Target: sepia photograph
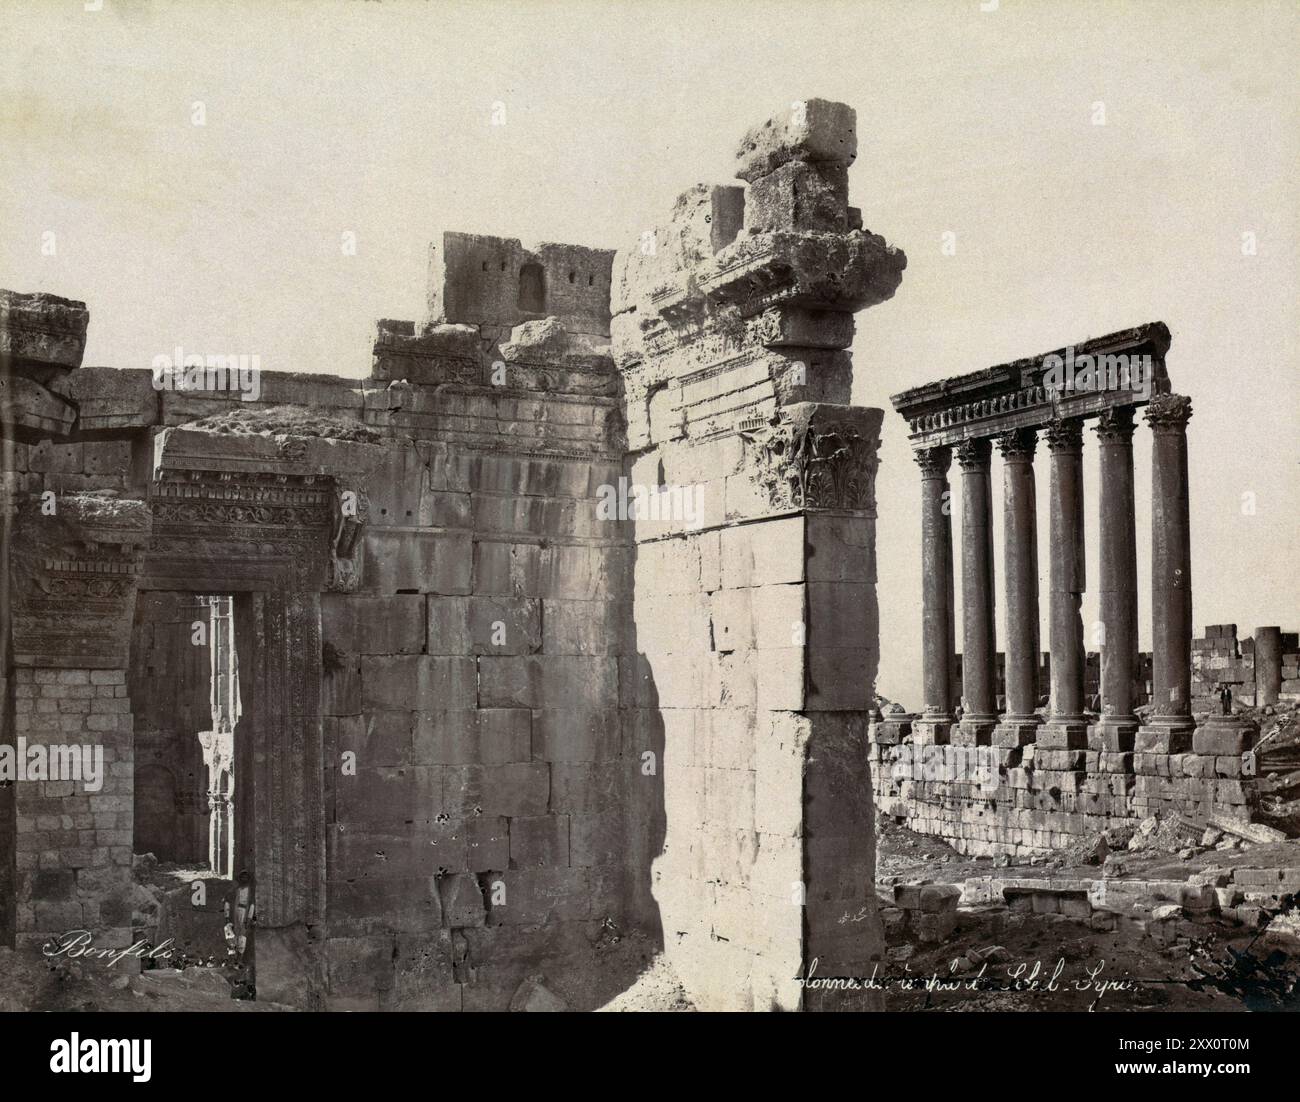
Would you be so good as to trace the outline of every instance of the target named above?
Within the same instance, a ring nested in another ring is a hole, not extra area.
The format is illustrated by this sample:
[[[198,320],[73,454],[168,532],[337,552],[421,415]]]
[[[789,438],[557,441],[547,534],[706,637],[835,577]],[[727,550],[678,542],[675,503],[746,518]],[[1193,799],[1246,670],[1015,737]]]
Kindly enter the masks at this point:
[[[1282,1075],[1285,1013],[1300,1011],[1300,80],[1300,4],[1274,0],[0,0],[0,870],[0,1009],[31,1074],[187,1085],[203,1047],[372,1045],[417,1014],[579,1013],[861,1014],[885,1046],[954,1083],[991,1045],[1029,1049],[1022,1070],[1100,1083]],[[626,1019],[598,1018],[602,1041],[637,1046]],[[539,1055],[566,1041],[541,1029]]]

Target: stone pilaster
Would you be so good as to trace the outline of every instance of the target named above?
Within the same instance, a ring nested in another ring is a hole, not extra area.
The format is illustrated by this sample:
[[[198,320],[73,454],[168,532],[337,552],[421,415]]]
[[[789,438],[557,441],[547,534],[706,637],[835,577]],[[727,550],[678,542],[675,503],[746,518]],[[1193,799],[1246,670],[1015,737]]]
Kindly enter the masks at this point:
[[[1041,719],[1037,714],[1039,629],[1038,614],[1038,565],[1036,535],[1036,494],[1033,461],[1037,440],[1036,429],[1011,431],[999,437],[997,443],[1004,462],[1004,575],[1006,618],[1005,641],[1006,712],[992,737],[995,745],[1017,747],[1031,743]]]
[[[922,634],[923,716],[913,724],[913,737],[918,743],[943,744],[948,742],[953,721],[951,687],[955,659],[954,650],[953,567],[951,521],[951,495],[948,478],[952,452],[947,446],[918,451],[915,456],[922,474]]]
[[[1086,722],[1084,714],[1084,649],[1080,605],[1086,586],[1082,460],[1082,423],[1074,418],[1052,423],[1044,430],[1051,456],[1049,500],[1050,532],[1050,703],[1048,721],[1038,734],[1038,743],[1051,748],[1082,749],[1086,742]]]
[[[1188,750],[1194,724],[1190,708],[1192,613],[1189,512],[1188,459],[1185,429],[1192,412],[1190,399],[1173,394],[1155,397],[1144,414],[1153,431],[1152,470],[1152,667],[1151,716],[1137,735],[1141,749],[1159,753],[1182,753]]]
[[[963,717],[954,741],[967,745],[988,744],[997,719],[996,698],[996,669],[995,604],[990,475],[991,442],[986,438],[964,441],[957,452],[963,475],[962,550],[963,634]]]
[[[1138,723],[1134,712],[1134,683],[1137,667],[1137,601],[1132,439],[1134,430],[1132,407],[1116,407],[1101,415],[1096,426],[1100,446],[1099,469],[1099,517],[1101,697],[1100,717],[1089,729],[1089,748],[1131,752]]]

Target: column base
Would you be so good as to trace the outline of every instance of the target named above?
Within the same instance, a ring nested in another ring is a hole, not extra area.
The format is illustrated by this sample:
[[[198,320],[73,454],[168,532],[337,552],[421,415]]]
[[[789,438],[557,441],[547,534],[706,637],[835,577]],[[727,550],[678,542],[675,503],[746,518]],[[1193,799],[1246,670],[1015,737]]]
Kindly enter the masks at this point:
[[[913,717],[909,716],[904,718],[896,717],[891,717],[872,723],[869,732],[869,739],[880,745],[896,745],[902,743],[905,737],[911,733],[914,721]]]
[[[1036,745],[1044,749],[1067,750],[1086,750],[1088,741],[1088,726],[1083,716],[1065,716],[1063,717],[1051,717],[1039,727],[1036,737]]]
[[[1139,753],[1166,754],[1181,754],[1191,751],[1195,723],[1190,716],[1152,716],[1137,729],[1134,750]]]
[[[976,746],[992,744],[992,733],[998,722],[998,716],[990,714],[965,716],[952,731],[951,741],[953,745]]]
[[[1017,716],[1007,715],[993,728],[991,745],[1001,748],[1020,748],[1035,743],[1037,734],[1043,722],[1040,716]]]
[[[1243,717],[1233,716],[1210,715],[1204,723],[1195,729],[1192,739],[1192,751],[1197,754],[1219,756],[1235,756],[1253,748],[1258,732],[1256,725]]]
[[[954,726],[954,719],[950,716],[924,716],[912,721],[912,741],[914,745],[945,745],[949,744],[950,735]]]
[[[1087,748],[1092,750],[1122,753],[1134,752],[1136,736],[1140,723],[1136,716],[1107,716],[1088,726],[1087,733]]]

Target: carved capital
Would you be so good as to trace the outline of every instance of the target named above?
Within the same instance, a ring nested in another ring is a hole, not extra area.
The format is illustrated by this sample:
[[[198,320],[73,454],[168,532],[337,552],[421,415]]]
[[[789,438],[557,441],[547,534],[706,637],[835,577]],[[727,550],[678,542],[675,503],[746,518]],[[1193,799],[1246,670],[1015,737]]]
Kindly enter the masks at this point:
[[[1080,452],[1082,448],[1082,421],[1070,418],[1051,422],[1044,428],[1044,436],[1052,453],[1061,453]]]
[[[957,456],[959,464],[963,471],[973,471],[988,468],[991,460],[992,444],[990,438],[980,437],[963,441],[957,448]]]
[[[1132,406],[1116,406],[1105,410],[1098,418],[1095,427],[1099,440],[1103,445],[1131,443],[1135,428]]]
[[[941,478],[946,476],[950,468],[952,457],[952,450],[945,446],[940,446],[917,450],[912,457],[920,467],[923,479]]]
[[[1035,454],[1037,442],[1037,430],[1032,428],[1014,430],[998,436],[996,441],[1000,454],[1006,462],[1032,462]]]
[[[1156,435],[1172,435],[1184,433],[1188,422],[1192,414],[1192,403],[1188,396],[1174,394],[1165,394],[1154,397],[1145,409],[1145,418]]]
[[[874,483],[877,464],[878,434],[878,411],[856,411],[835,407],[842,416],[825,416],[824,408],[808,402],[781,408],[766,428],[743,436],[754,451],[757,483],[764,489],[772,508],[790,508],[859,510],[870,511],[875,509]],[[853,415],[858,412],[876,415],[877,421]]]

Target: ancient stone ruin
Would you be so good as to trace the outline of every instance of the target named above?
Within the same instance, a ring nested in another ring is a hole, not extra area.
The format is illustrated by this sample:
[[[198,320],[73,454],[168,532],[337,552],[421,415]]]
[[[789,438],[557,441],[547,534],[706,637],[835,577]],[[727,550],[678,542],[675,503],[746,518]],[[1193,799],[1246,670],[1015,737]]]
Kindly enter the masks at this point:
[[[913,388],[895,397],[921,468],[924,698],[920,713],[878,712],[875,478],[883,409],[852,406],[854,314],[893,297],[907,262],[848,205],[848,170],[856,155],[855,113],[846,105],[809,99],[772,118],[741,140],[734,184],[689,187],[662,223],[614,251],[447,232],[431,246],[426,318],[378,321],[369,378],[265,372],[237,357],[188,354],[167,334],[152,367],[82,366],[90,312],[84,302],[0,290],[0,386],[4,495],[0,519],[0,943],[33,960],[70,931],[93,931],[95,946],[183,945],[186,963],[237,960],[239,997],[317,1010],[533,1010],[601,1008],[661,961],[697,1009],[879,1009],[879,993],[804,984],[808,976],[867,977],[887,959],[886,928],[941,944],[972,900],[1087,914],[1093,886],[975,878],[964,885],[878,881],[875,833],[901,824],[969,855],[1035,861],[1078,840],[1181,814],[1242,836],[1250,825],[1256,729],[1226,698],[1265,705],[1299,698],[1296,636],[1266,626],[1242,644],[1222,625],[1193,644],[1186,432],[1192,404],[1170,390],[1167,328],[1153,322],[1049,354]],[[1152,653],[1138,655],[1132,436],[1140,406],[1153,433]],[[1101,472],[1100,632],[1084,633],[1083,441],[1094,421]],[[1049,652],[1040,647],[1034,452],[1041,433],[1050,452]],[[997,652],[991,448],[1004,457],[1004,653]],[[1082,385],[1059,374],[1085,360],[1100,367],[1148,363],[1147,386]],[[949,468],[961,466],[962,627],[958,644]],[[1260,908],[1221,876],[1202,896]],[[1293,869],[1263,884],[1274,897]]]
[[[247,878],[257,901],[249,948],[258,999],[306,1007],[465,1010],[598,1005],[625,987],[650,954],[667,956],[697,1007],[808,1008],[845,1000],[802,992],[797,977],[814,957],[824,973],[864,971],[882,950],[873,892],[872,792],[865,747],[877,659],[873,493],[881,410],[850,406],[853,313],[892,297],[906,263],[848,204],[847,171],[857,152],[852,109],[811,99],[770,120],[742,141],[735,185],[687,189],[663,225],[615,252],[450,233],[432,246],[427,319],[379,322],[369,379],[266,372],[246,387],[243,366],[184,356],[152,368],[81,367],[90,312],[82,302],[6,291],[0,303],[5,491],[5,742],[25,760],[39,747],[103,748],[99,788],[34,770],[0,792],[0,940],[24,948],[82,927],[110,946],[150,933],[133,878],[133,854]],[[629,966],[617,946],[645,947]]]
[[[1258,733],[1251,721],[1214,706],[1198,725],[1193,717],[1192,605],[1186,432],[1192,410],[1189,398],[1172,393],[1165,360],[1171,336],[1163,324],[1153,323],[1036,357],[910,389],[891,400],[909,424],[922,492],[922,663],[925,697],[920,715],[883,717],[872,728],[873,773],[881,808],[920,832],[939,835],[962,852],[1024,857],[1052,852],[1076,840],[1166,813],[1246,819],[1243,759]],[[1089,708],[1081,601],[1087,585],[1084,557],[1083,442],[1087,421],[1094,420],[1100,463],[1099,544],[1098,700]],[[1151,602],[1153,650],[1145,663],[1138,651],[1137,570],[1133,475],[1134,411],[1142,405],[1152,432]],[[1032,462],[1040,431],[1050,449],[1049,652],[1040,656],[1036,485]],[[1003,458],[1005,655],[995,652],[995,593],[990,462],[994,442]],[[1252,676],[1248,703],[1276,704],[1282,684],[1282,633],[1262,627],[1252,650],[1268,663]],[[954,450],[961,470],[962,653],[957,661],[949,471]],[[1054,374],[1066,363],[1082,365],[1094,381],[1062,388]],[[1130,386],[1129,370],[1149,363],[1143,387]],[[1231,677],[1225,650],[1219,681],[1241,685],[1244,679]],[[1201,675],[1210,671],[1198,661],[1198,701],[1208,703]],[[1050,685],[1043,710],[1039,694]]]

